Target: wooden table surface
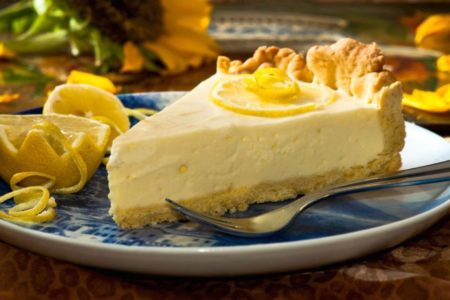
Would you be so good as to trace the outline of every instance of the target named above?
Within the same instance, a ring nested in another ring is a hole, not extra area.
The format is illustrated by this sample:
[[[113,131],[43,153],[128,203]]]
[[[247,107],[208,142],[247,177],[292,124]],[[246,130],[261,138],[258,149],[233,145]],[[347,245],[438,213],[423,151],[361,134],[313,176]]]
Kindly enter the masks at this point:
[[[0,299],[259,299],[432,299],[450,299],[450,214],[438,223],[422,234],[398,246],[367,257],[340,264],[307,271],[232,278],[186,278],[164,277],[116,272],[81,266],[47,257],[28,251],[0,241]],[[159,77],[151,74],[136,76],[130,83],[122,82],[123,91],[131,92],[150,91],[189,90],[199,82],[214,72],[215,64],[208,64],[201,69],[173,77]],[[16,91],[21,93],[21,99],[10,104],[0,104],[0,113],[11,113],[42,105],[43,96],[33,95],[33,87],[25,85],[2,85],[0,91]],[[64,75],[54,71],[55,78],[64,81]],[[57,63],[53,62],[46,67],[50,68]],[[0,64],[0,68],[6,68],[6,63]],[[59,57],[55,61],[67,59]]]

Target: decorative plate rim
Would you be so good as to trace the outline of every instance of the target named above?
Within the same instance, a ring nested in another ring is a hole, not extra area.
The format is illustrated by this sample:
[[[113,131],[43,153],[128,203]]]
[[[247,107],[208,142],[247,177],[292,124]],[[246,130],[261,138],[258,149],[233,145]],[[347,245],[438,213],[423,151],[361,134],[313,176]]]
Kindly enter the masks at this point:
[[[102,248],[108,250],[119,250],[145,252],[157,252],[162,251],[165,255],[168,252],[173,252],[173,254],[182,253],[187,253],[224,252],[231,252],[239,250],[239,254],[246,251],[257,252],[265,252],[271,248],[276,248],[271,250],[291,248],[296,248],[300,244],[305,244],[305,247],[314,247],[326,244],[332,243],[336,240],[349,239],[353,240],[356,237],[365,235],[369,232],[377,233],[383,231],[388,227],[393,227],[392,229],[401,228],[411,222],[424,219],[430,215],[433,215],[447,206],[450,206],[450,198],[433,208],[419,214],[401,220],[395,221],[390,223],[356,231],[330,236],[293,241],[277,242],[264,244],[260,243],[249,245],[204,247],[185,247],[181,246],[177,247],[147,246],[131,246],[114,244],[98,243],[67,237],[59,236],[26,228],[14,223],[3,220],[0,220],[0,225],[8,227],[13,231],[20,231],[29,236],[40,236],[46,239],[53,239],[62,243],[69,244],[75,244],[95,248]],[[447,186],[435,197],[430,200],[435,199],[448,190],[450,186]]]

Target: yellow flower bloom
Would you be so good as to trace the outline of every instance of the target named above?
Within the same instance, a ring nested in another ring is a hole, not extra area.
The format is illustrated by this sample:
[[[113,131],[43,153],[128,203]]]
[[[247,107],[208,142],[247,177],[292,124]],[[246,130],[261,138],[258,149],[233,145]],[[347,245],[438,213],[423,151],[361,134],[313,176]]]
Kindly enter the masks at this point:
[[[445,53],[450,53],[450,14],[437,14],[429,17],[416,28],[415,43],[420,47],[433,49],[441,51]]]
[[[103,70],[119,69],[123,72],[137,72],[144,70],[166,74],[179,73],[189,68],[198,66],[205,61],[216,57],[218,53],[217,45],[207,35],[211,7],[206,0],[192,0],[188,1],[170,0],[134,1],[46,0],[44,5],[37,5],[35,0],[23,0],[18,12],[28,17],[30,24],[19,31],[9,32],[8,38],[1,42],[19,55],[62,52],[68,49],[75,56],[88,52],[95,54],[95,65]],[[8,7],[0,11],[0,21],[8,21],[4,15],[8,11]],[[4,47],[0,49],[0,58],[2,52],[11,55]]]
[[[161,2],[164,13],[163,20],[163,26],[164,30],[163,34],[153,41],[142,43],[145,48],[152,51],[158,55],[166,67],[165,74],[172,74],[182,72],[191,67],[198,67],[204,60],[213,59],[217,56],[218,50],[217,46],[208,36],[206,32],[209,22],[209,16],[211,8],[206,0],[193,0],[189,1],[169,0],[162,0]]]

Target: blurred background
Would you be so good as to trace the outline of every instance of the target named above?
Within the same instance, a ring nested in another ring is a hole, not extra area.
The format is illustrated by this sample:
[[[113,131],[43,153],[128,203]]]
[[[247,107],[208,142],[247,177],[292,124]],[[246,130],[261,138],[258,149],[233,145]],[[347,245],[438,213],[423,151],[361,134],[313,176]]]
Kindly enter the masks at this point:
[[[215,58],[219,55],[226,55],[236,59],[246,59],[259,45],[272,45],[292,48],[304,53],[311,45],[331,43],[343,37],[352,37],[367,43],[376,42],[386,55],[386,68],[392,71],[403,84],[405,92],[404,109],[406,118],[440,133],[450,132],[450,39],[450,1],[406,1],[284,0],[271,1],[243,0],[192,0],[188,1],[166,0],[130,1],[36,0],[8,1],[2,0],[0,6],[0,111],[10,113],[42,105],[48,92],[59,83],[92,81],[96,84],[111,86],[111,92],[120,93],[178,90],[189,90],[215,72]],[[88,77],[94,74],[101,77]]]

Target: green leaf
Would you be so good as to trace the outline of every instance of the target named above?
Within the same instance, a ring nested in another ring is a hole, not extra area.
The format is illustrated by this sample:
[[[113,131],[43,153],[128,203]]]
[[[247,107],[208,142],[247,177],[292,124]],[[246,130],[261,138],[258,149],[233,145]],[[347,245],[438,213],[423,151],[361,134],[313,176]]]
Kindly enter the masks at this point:
[[[95,59],[95,65],[98,67],[105,65],[109,68],[112,64],[120,62],[123,55],[122,50],[120,45],[114,42],[107,37],[101,35],[100,31],[96,29],[92,29],[90,33],[90,40],[92,45],[94,49]]]
[[[22,33],[33,21],[36,16],[34,12],[30,1],[22,1],[17,3],[0,10],[0,32],[18,34]]]
[[[45,92],[47,84],[55,80],[55,79],[48,76],[41,72],[41,70],[35,65],[27,63],[18,63],[13,67],[9,67],[3,70],[1,84],[18,85],[28,84],[32,84],[35,88],[33,96],[41,95]]]
[[[26,16],[15,17],[17,18],[12,19],[10,23],[10,27],[8,30],[14,34],[20,34],[26,30],[31,24],[33,21],[34,17],[32,16],[28,16],[24,15]]]
[[[17,65],[17,66],[4,69],[2,73],[2,78],[5,84],[16,84],[37,83],[48,83],[51,79],[51,78],[42,73],[40,70],[33,66],[29,66]]]

